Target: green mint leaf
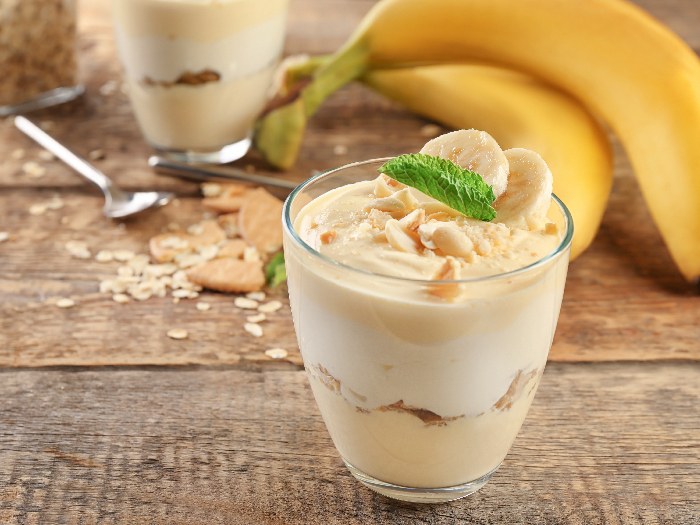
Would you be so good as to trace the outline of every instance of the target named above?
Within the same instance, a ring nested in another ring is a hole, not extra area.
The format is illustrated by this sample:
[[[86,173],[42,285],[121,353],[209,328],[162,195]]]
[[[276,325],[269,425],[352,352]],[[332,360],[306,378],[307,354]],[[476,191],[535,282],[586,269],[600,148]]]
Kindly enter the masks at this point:
[[[265,269],[266,277],[267,281],[270,286],[275,287],[286,281],[286,271],[283,251],[279,252],[270,260]]]
[[[496,212],[491,206],[495,198],[492,187],[487,184],[479,174],[463,168],[449,160],[422,154],[406,154],[391,160],[380,167],[378,171],[385,174],[401,183],[412,187],[441,202],[466,216],[485,221],[490,221],[496,217]]]

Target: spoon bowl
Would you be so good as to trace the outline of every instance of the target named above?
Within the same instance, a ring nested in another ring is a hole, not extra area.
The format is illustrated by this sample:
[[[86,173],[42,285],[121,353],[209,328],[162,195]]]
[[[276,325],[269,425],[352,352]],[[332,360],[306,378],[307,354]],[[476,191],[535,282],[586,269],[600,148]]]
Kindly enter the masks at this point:
[[[94,166],[68,149],[42,130],[31,121],[22,116],[17,116],[14,120],[15,126],[75,170],[81,175],[99,188],[105,196],[105,204],[103,208],[104,215],[110,218],[119,218],[126,217],[153,207],[166,204],[174,195],[169,192],[129,192],[119,189],[110,179]]]

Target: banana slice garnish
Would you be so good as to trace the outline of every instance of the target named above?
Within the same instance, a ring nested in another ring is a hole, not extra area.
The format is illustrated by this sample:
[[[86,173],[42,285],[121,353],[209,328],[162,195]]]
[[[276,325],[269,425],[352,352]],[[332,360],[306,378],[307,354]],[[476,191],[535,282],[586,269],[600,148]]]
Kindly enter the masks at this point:
[[[491,186],[497,199],[504,192],[508,183],[509,164],[503,151],[494,139],[486,132],[472,129],[456,131],[439,136],[425,144],[419,153],[439,157],[453,161],[457,165],[475,172],[482,176],[485,182]]]
[[[530,230],[542,227],[547,221],[546,215],[550,207],[553,183],[552,173],[542,158],[536,153],[530,150],[519,148],[513,148],[504,152],[509,164],[510,170],[507,181],[506,191],[499,196],[492,205],[498,214],[493,222],[503,223],[510,228],[516,228]]]

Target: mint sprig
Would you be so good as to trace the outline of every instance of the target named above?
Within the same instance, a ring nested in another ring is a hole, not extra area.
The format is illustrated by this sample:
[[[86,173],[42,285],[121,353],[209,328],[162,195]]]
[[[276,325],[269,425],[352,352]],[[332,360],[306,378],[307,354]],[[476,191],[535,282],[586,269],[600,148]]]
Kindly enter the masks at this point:
[[[491,205],[495,199],[492,187],[487,184],[479,174],[463,168],[449,160],[422,154],[406,154],[391,160],[380,167],[378,171],[385,174],[401,183],[412,187],[439,201],[466,216],[485,221],[490,221],[496,217],[496,212]]]

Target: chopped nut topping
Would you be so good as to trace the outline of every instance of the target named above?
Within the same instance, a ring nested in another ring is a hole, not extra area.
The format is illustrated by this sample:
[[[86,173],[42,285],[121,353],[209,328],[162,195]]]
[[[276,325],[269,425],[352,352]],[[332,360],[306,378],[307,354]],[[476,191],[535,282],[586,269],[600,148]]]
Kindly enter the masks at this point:
[[[544,230],[546,234],[550,234],[553,235],[558,233],[558,229],[556,225],[556,224],[550,222],[545,225],[545,229]]]
[[[391,197],[387,197],[375,199],[366,204],[363,208],[365,211],[376,210],[392,214],[397,213],[404,213],[407,211],[404,202],[392,196]]]
[[[337,234],[336,230],[330,230],[325,232],[320,235],[320,239],[323,244],[330,244],[335,238]]]
[[[404,231],[399,222],[399,221],[392,219],[386,223],[385,230],[386,238],[393,248],[399,251],[408,253],[419,254],[418,245],[416,241]]]

